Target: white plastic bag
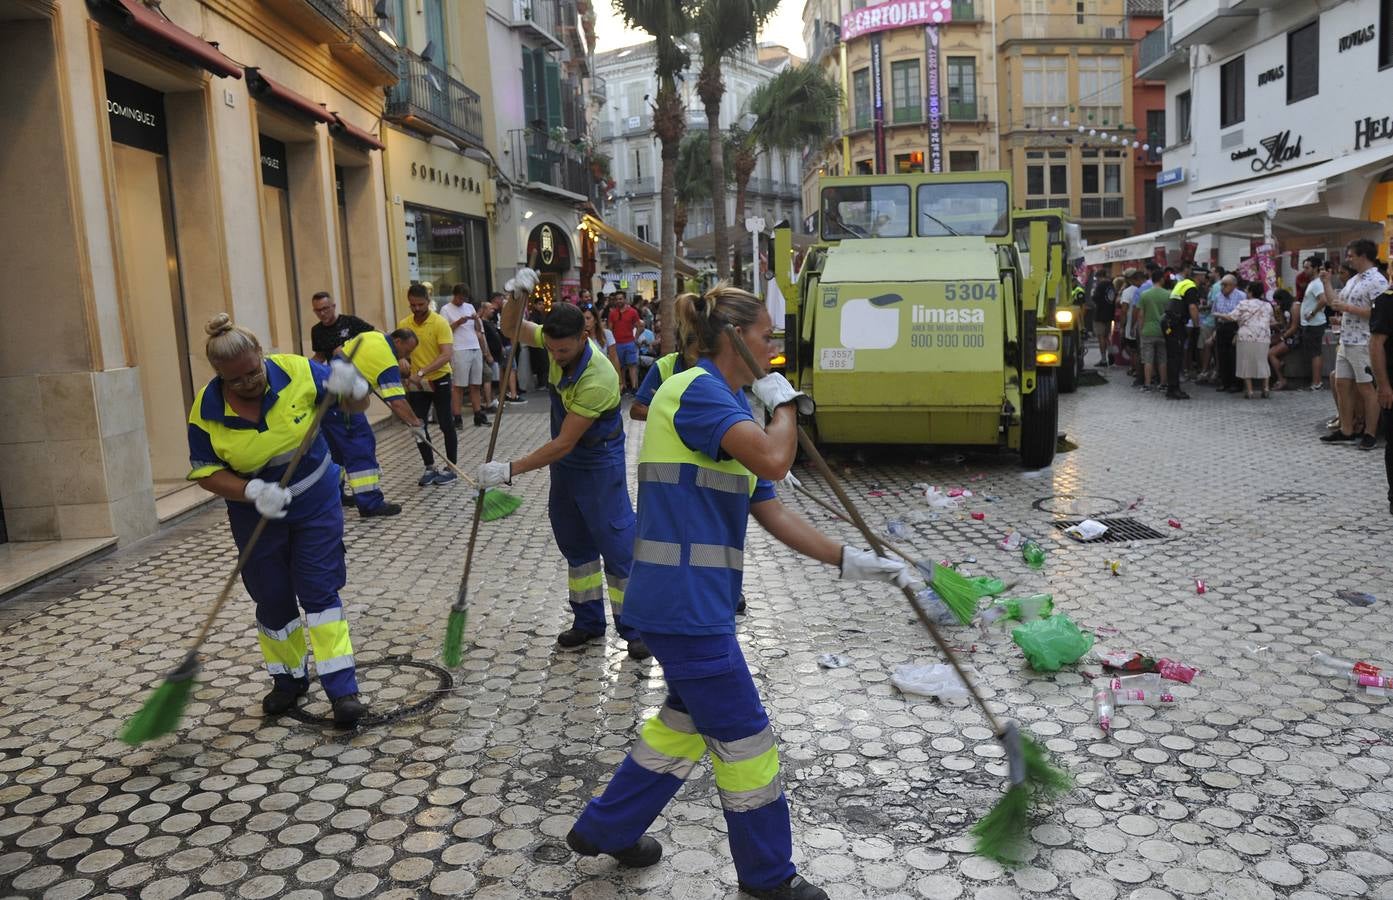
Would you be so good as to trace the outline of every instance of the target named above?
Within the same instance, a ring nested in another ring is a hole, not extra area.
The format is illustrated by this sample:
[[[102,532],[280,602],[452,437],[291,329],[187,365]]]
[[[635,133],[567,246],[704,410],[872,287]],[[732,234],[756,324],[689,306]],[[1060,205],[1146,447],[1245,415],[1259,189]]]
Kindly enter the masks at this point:
[[[1079,523],[1064,530],[1066,534],[1079,541],[1090,541],[1102,536],[1109,527],[1093,519],[1085,519]]]
[[[913,486],[922,489],[926,501],[931,508],[940,509],[955,509],[962,503],[959,499],[950,497],[935,486],[919,483]]]
[[[938,697],[942,699],[963,699],[969,696],[967,687],[949,664],[906,664],[898,666],[891,674],[891,682],[904,693]]]

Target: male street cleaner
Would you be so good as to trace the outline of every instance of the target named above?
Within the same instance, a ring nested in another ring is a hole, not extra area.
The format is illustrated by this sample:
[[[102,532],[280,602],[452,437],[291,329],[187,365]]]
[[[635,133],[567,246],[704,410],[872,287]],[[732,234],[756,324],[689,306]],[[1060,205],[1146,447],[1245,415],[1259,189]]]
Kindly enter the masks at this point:
[[[571,303],[554,304],[543,325],[522,321],[522,344],[545,349],[549,356],[548,386],[551,403],[551,440],[532,452],[512,461],[486,461],[478,470],[479,485],[483,489],[510,482],[513,477],[545,466],[550,468],[549,516],[557,545],[568,564],[568,585],[574,625],[558,636],[558,645],[572,649],[603,637],[606,630],[603,596],[606,581],[615,628],[626,643],[629,657],[638,661],[652,656],[633,628],[622,623],[622,604],[632,564],[636,520],[627,490],[619,376],[600,347],[584,337],[585,322],[582,311]],[[536,287],[537,272],[523,267],[513,281],[513,291],[524,295]],[[504,315],[505,322],[515,322],[523,300],[515,296]],[[515,326],[505,323],[505,334]]]
[[[1182,269],[1182,276],[1173,289],[1162,320],[1162,329],[1165,339],[1167,374],[1166,399],[1187,400],[1191,397],[1180,388],[1180,378],[1183,367],[1183,355],[1187,323],[1193,325],[1194,334],[1199,334],[1199,304],[1201,295],[1199,287],[1194,278],[1207,276],[1207,269],[1186,262]]]
[[[386,502],[380,486],[381,470],[375,455],[376,447],[375,434],[364,413],[346,413],[332,407],[324,416],[322,426],[335,460],[344,470],[347,485],[361,517],[394,516],[401,512],[400,504]],[[386,335],[374,330],[351,337],[333,353],[336,357],[348,359],[364,378],[373,385],[395,415],[409,427],[419,445],[426,439],[423,424],[407,403],[396,354]]]

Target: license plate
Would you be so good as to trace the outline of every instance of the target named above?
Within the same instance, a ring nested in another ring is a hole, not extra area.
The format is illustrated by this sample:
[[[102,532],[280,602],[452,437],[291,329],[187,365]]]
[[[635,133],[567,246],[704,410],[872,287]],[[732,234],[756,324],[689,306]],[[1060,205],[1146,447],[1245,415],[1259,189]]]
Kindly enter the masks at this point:
[[[822,348],[820,359],[820,369],[825,370],[838,370],[849,371],[855,369],[855,350],[843,348]]]

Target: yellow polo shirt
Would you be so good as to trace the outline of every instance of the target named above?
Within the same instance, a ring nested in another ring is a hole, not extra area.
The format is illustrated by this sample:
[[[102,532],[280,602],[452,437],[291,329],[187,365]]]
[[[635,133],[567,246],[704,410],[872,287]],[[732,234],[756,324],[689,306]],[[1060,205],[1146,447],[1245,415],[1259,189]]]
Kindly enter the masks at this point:
[[[448,322],[436,312],[428,312],[425,322],[418,324],[414,316],[409,314],[397,323],[397,327],[411,330],[417,337],[417,345],[410,355],[410,360],[413,373],[422,370],[431,364],[439,356],[442,347],[448,345],[453,346],[453,334]],[[427,376],[429,381],[436,381],[451,374],[451,365],[447,362],[444,366]]]

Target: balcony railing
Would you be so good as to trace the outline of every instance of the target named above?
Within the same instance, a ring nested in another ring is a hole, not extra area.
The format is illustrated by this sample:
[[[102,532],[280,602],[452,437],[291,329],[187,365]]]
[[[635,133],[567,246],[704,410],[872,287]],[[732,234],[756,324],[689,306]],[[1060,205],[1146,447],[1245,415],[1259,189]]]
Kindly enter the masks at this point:
[[[588,198],[594,198],[597,180],[578,150],[568,142],[555,140],[543,131],[525,128],[508,131],[509,153],[513,166],[512,179],[517,182],[546,185]]]
[[[1123,111],[1122,106],[1102,106],[1080,107],[1059,106],[1055,107],[1024,107],[1020,120],[1014,120],[1009,124],[1012,129],[1023,127],[1039,129],[1076,129],[1081,125],[1088,129],[1118,133],[1129,130],[1122,121]]]
[[[640,114],[642,115],[630,116],[621,119],[620,126],[622,133],[627,134],[634,134],[650,131],[653,118],[648,114]]]
[[[557,0],[513,0],[513,27],[530,30],[550,43],[559,50],[565,46],[561,40],[560,21],[560,12]]]
[[[1127,29],[1123,17],[1086,14],[1068,14],[1030,13],[1005,16],[998,28],[998,40],[1003,43],[1015,40],[1072,40],[1083,41],[1106,40],[1127,40]]]
[[[638,178],[628,178],[623,181],[623,189],[625,193],[637,195],[646,195],[656,193],[655,180],[650,177],[640,177]]]
[[[591,76],[590,93],[597,104],[604,105],[607,101],[607,83],[606,79],[600,76]]]
[[[432,131],[479,146],[483,146],[483,121],[479,94],[442,70],[413,53],[399,50],[397,61],[399,80],[389,92],[384,116],[388,119],[419,130]]]
[[[371,79],[378,84],[387,85],[394,84],[398,76],[398,66],[395,47],[378,32],[384,23],[379,23],[374,10],[374,0],[344,0],[347,11],[347,19],[352,36],[351,41],[343,43],[330,43],[330,52],[338,59]]]
[[[1080,217],[1084,219],[1120,219],[1124,217],[1123,197],[1119,196],[1108,197],[1090,196],[1080,197]]]
[[[949,101],[946,105],[946,116],[949,121],[956,121],[971,122],[980,121],[986,118],[985,102],[971,101]]]
[[[350,36],[348,12],[343,0],[263,0],[264,5],[294,25],[307,36],[318,42],[325,43],[342,42]]]

